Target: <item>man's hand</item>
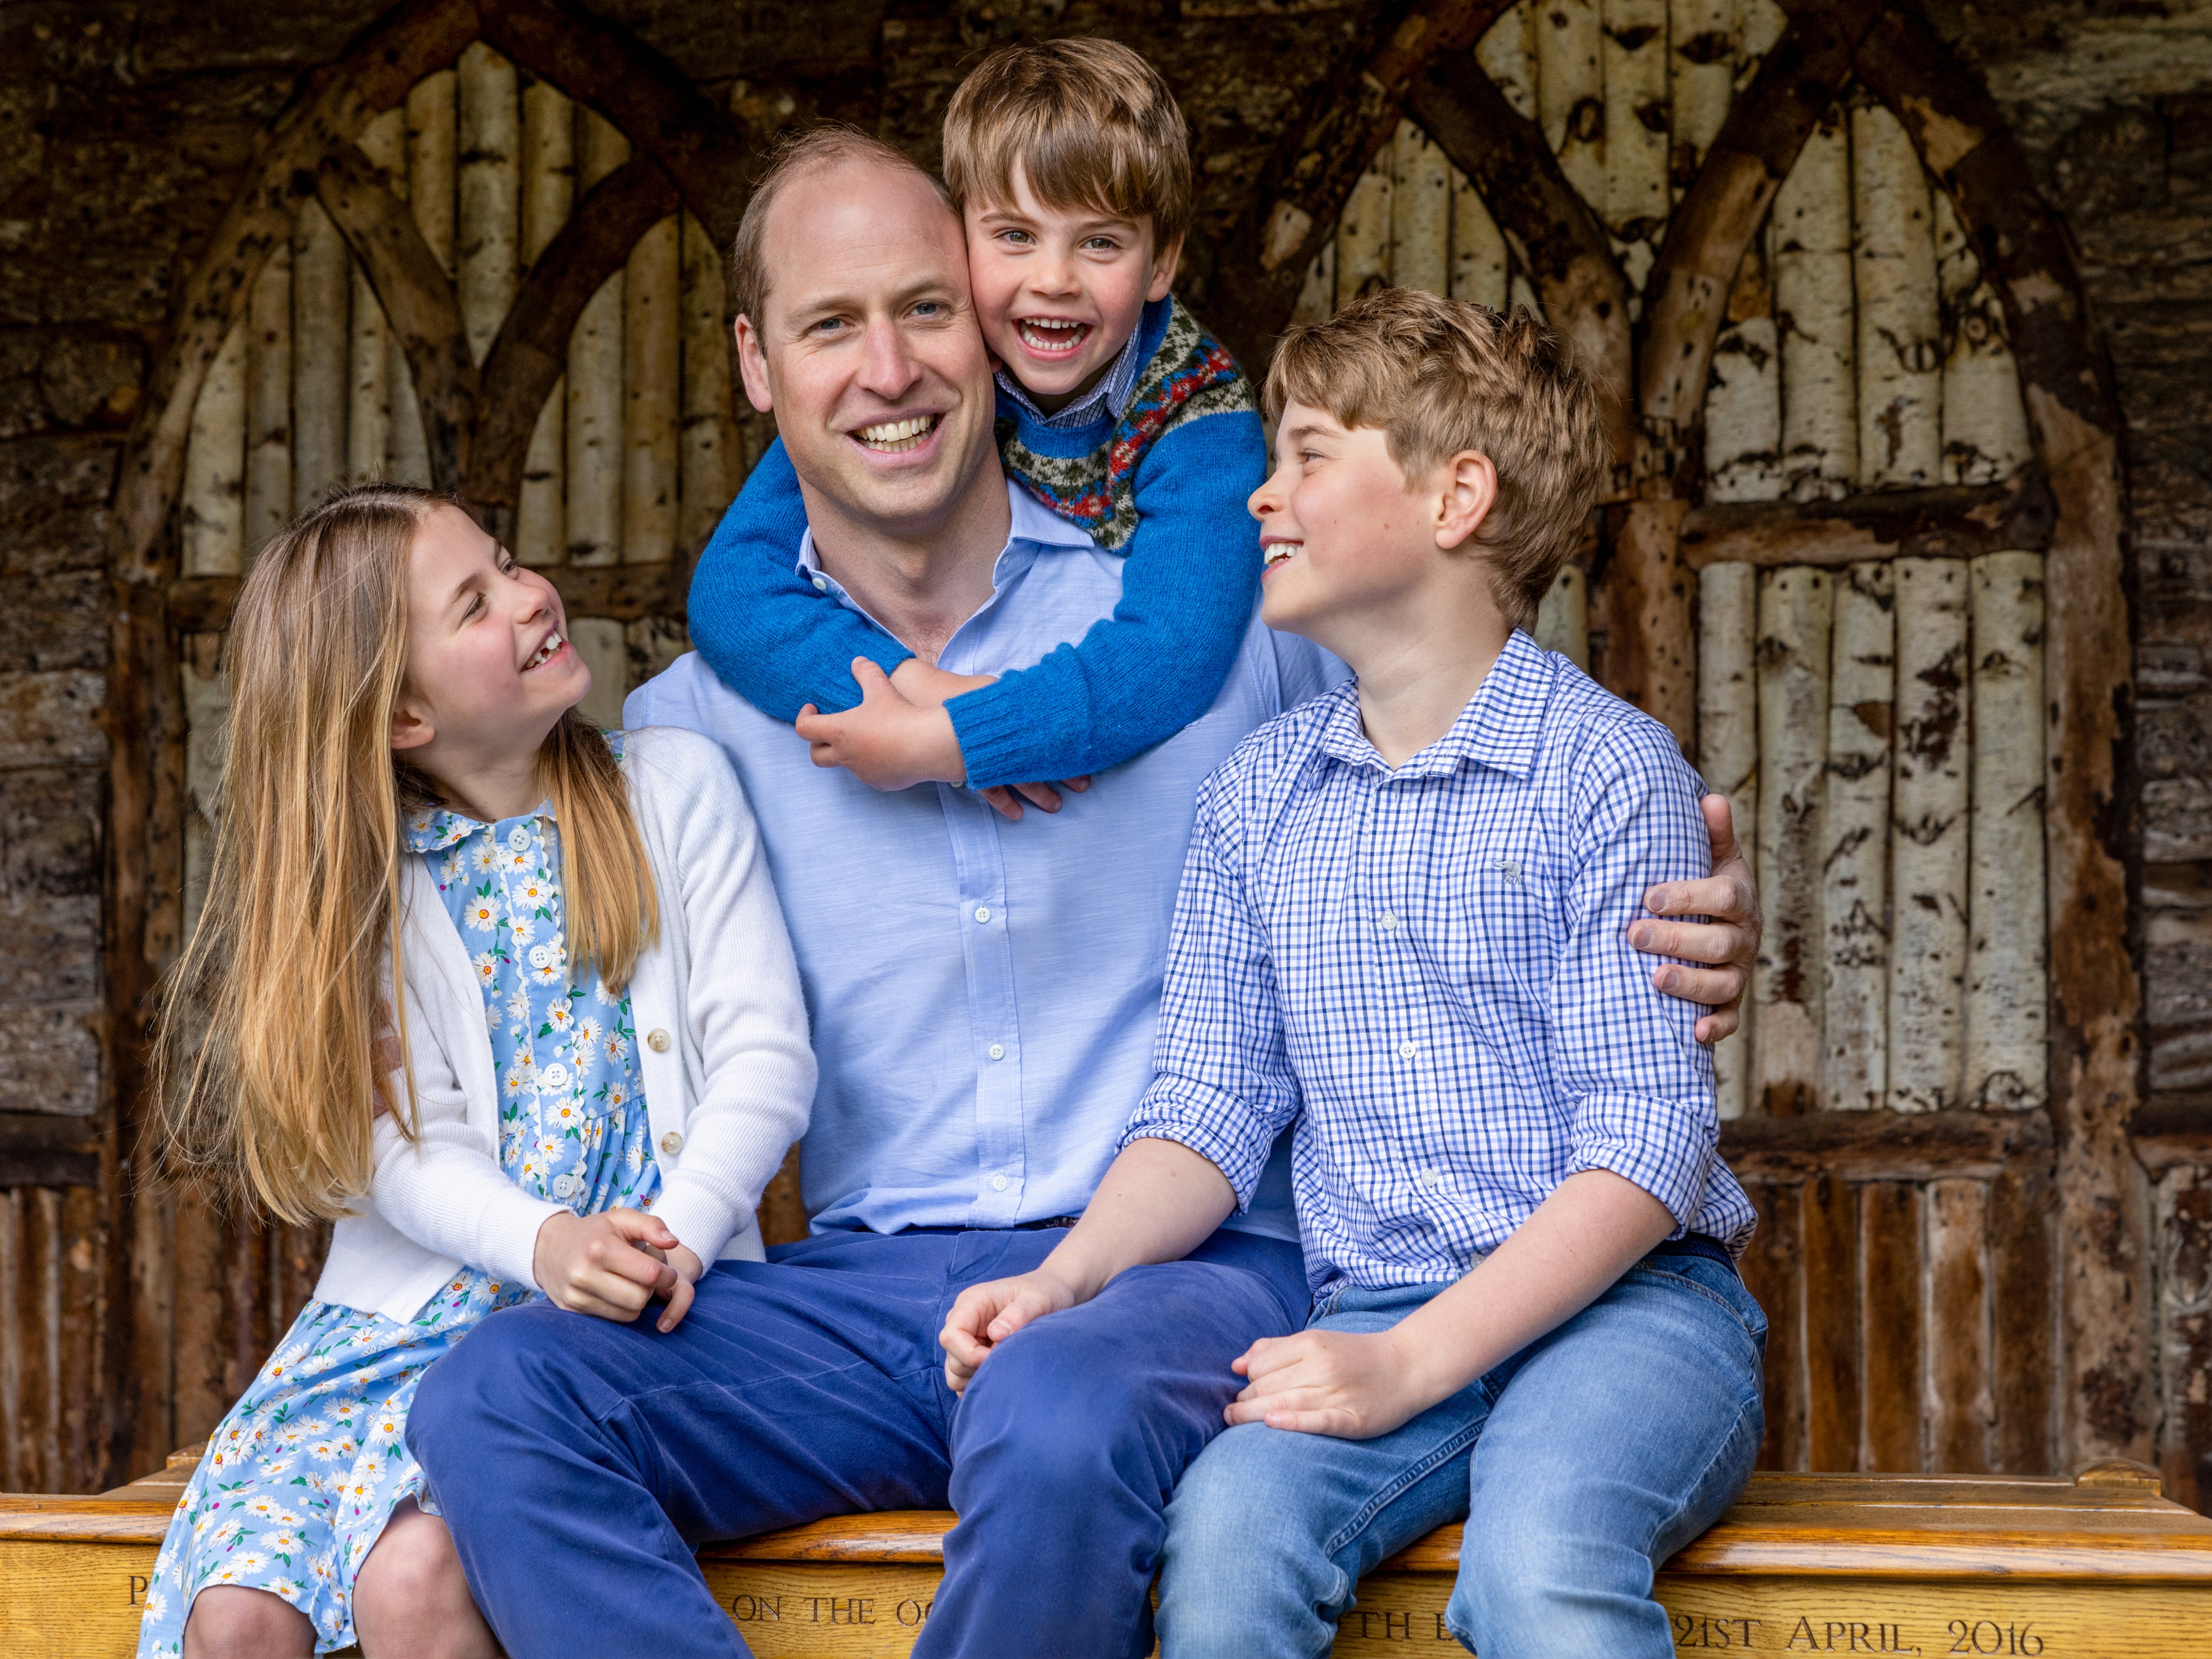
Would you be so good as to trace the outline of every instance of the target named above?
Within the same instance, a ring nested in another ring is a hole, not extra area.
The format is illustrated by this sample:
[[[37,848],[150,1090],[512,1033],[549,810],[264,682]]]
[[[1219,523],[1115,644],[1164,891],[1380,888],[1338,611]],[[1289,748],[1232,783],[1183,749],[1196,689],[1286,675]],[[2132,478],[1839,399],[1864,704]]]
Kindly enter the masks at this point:
[[[585,1218],[563,1210],[541,1224],[535,1243],[532,1268],[538,1285],[557,1306],[619,1322],[630,1323],[655,1295],[670,1297],[670,1310],[678,1320],[691,1301],[690,1287],[677,1267],[657,1254],[680,1251],[698,1261],[656,1218],[635,1209],[617,1207]]]
[[[1709,793],[1700,804],[1711,841],[1711,875],[1702,880],[1659,884],[1645,890],[1642,903],[1654,916],[1704,915],[1711,919],[1704,923],[1639,919],[1630,926],[1627,939],[1638,951],[1708,965],[1694,969],[1668,963],[1654,970],[1653,985],[1663,994],[1711,1008],[1697,1023],[1694,1034],[1699,1042],[1716,1043],[1740,1029],[1741,1004],[1758,953],[1761,928],[1757,890],[1734,831],[1727,798]]]
[[[1083,1298],[1076,1287],[1042,1267],[1028,1273],[969,1286],[959,1295],[949,1313],[939,1340],[945,1354],[946,1382],[956,1394],[961,1393],[996,1345],[1040,1317],[1073,1306]]]
[[[1261,1421],[1273,1428],[1353,1439],[1373,1438],[1399,1427],[1436,1401],[1418,1379],[1417,1360],[1399,1338],[1402,1326],[1369,1334],[1310,1328],[1284,1338],[1261,1339],[1232,1364],[1232,1370],[1251,1380],[1224,1412],[1228,1425]]]

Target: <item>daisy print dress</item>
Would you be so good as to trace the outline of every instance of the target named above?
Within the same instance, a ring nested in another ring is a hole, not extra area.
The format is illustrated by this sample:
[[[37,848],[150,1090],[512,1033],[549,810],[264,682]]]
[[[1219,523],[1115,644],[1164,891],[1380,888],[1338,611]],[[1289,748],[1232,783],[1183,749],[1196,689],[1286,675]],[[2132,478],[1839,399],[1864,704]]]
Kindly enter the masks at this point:
[[[403,1443],[406,1416],[422,1372],[492,1310],[537,1297],[537,1291],[465,1267],[404,1325],[367,1310],[311,1300],[211,1440],[170,1524],[146,1597],[138,1655],[178,1656],[192,1596],[209,1585],[248,1586],[274,1593],[309,1617],[321,1652],[354,1644],[352,1590],[356,1574],[397,1505],[422,1491],[422,1474]],[[573,978],[565,951],[557,836],[550,804],[532,815],[487,824],[445,810],[420,814],[405,826],[408,845],[428,860],[479,975],[501,1102],[500,1149],[504,1172],[526,1191],[586,1215],[617,1205],[646,1209],[659,1189],[627,997],[611,996],[592,970]]]

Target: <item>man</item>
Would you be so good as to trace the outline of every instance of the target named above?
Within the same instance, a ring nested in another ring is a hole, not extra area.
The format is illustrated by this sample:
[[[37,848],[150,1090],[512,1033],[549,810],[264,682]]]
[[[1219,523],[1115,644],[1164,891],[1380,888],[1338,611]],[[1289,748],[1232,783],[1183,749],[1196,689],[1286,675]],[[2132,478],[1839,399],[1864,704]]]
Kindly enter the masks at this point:
[[[1182,1261],[1137,1270],[1007,1347],[957,1401],[945,1384],[936,1334],[963,1286],[1035,1267],[1088,1201],[1147,1078],[1169,924],[1198,784],[1248,732],[1335,677],[1321,653],[1254,624],[1219,700],[1182,732],[1045,816],[1011,823],[951,785],[878,794],[842,770],[817,770],[792,732],[741,702],[689,657],[631,699],[629,721],[690,726],[727,748],[757,815],[806,985],[822,1076],[802,1160],[816,1233],[763,1264],[722,1263],[673,1334],[569,1318],[541,1304],[495,1317],[426,1375],[408,1433],[450,1521],[476,1596],[508,1652],[732,1656],[746,1650],[690,1559],[691,1545],[861,1510],[951,1507],[961,1516],[918,1655],[1141,1654],[1165,1503],[1239,1385],[1228,1366],[1252,1341],[1303,1324],[1307,1298],[1282,1147],[1250,1206]],[[1116,562],[1005,482],[994,447],[992,370],[969,313],[961,228],[933,179],[872,139],[830,130],[799,142],[761,181],[738,236],[738,292],[758,296],[737,328],[748,395],[775,416],[804,491],[811,531],[795,556],[802,573],[950,672],[990,674],[1030,662],[1110,611],[1121,588]],[[1695,939],[1651,923],[1654,949],[1734,964],[1713,973],[1665,969],[1686,998],[1723,1005],[1739,996],[1755,932],[1723,926]],[[1729,875],[1678,892],[1672,911],[1752,911],[1748,881]],[[875,443],[863,431],[920,420],[923,442]]]

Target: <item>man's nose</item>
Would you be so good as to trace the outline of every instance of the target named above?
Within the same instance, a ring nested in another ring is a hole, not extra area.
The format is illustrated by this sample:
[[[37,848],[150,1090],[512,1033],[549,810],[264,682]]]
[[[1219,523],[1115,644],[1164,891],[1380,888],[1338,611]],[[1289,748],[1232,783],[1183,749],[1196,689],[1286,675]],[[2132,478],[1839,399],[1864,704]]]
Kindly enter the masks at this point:
[[[860,383],[862,388],[886,399],[895,399],[911,389],[920,373],[902,333],[889,319],[870,322],[867,327]]]

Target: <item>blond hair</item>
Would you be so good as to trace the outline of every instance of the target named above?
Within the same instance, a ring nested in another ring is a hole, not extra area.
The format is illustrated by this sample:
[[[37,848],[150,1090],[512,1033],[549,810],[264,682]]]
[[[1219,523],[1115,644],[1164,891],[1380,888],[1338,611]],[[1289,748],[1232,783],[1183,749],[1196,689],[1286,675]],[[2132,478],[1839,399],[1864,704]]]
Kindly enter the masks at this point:
[[[388,1109],[410,1139],[418,1128],[410,1079],[402,1100],[377,1055],[383,1032],[394,1030],[407,1073],[406,984],[401,946],[402,814],[438,804],[429,780],[396,762],[390,743],[393,710],[406,676],[408,554],[422,519],[457,499],[397,484],[370,484],[339,493],[278,533],[258,556],[237,599],[228,646],[231,700],[210,876],[202,916],[162,995],[155,1047],[157,1164],[168,1174],[210,1183],[290,1222],[339,1217],[370,1184],[374,1113]],[[657,903],[622,777],[604,738],[571,709],[547,738],[538,761],[560,825],[571,963],[596,962],[610,985],[626,983],[641,948],[658,931]]]
[[[842,123],[829,122],[780,138],[769,152],[766,167],[754,185],[731,246],[729,291],[734,314],[749,318],[757,331],[762,329],[769,280],[765,246],[766,223],[776,199],[796,178],[812,170],[855,161],[869,162],[919,176],[952,211],[953,204],[944,183],[907,155],[883,141]]]
[[[1518,627],[1533,622],[1539,602],[1575,546],[1609,471],[1611,459],[1595,386],[1569,362],[1563,343],[1524,307],[1504,318],[1486,307],[1412,289],[1388,288],[1344,307],[1326,322],[1292,328],[1281,338],[1266,382],[1262,402],[1271,421],[1292,400],[1325,411],[1344,426],[1382,428],[1392,458],[1410,482],[1425,477],[1452,456],[1472,449],[1490,458],[1498,477],[1498,499],[1474,537],[1474,548],[1490,562],[1498,607]]]
[[[944,127],[944,171],[955,203],[1012,203],[1017,169],[1041,204],[1064,210],[1091,210],[1152,224],[1156,253],[1186,234],[1192,216],[1193,180],[1187,131],[1182,112],[1164,79],[1141,55],[1116,41],[1077,39],[1004,47],[990,55],[957,88],[947,107]]]

